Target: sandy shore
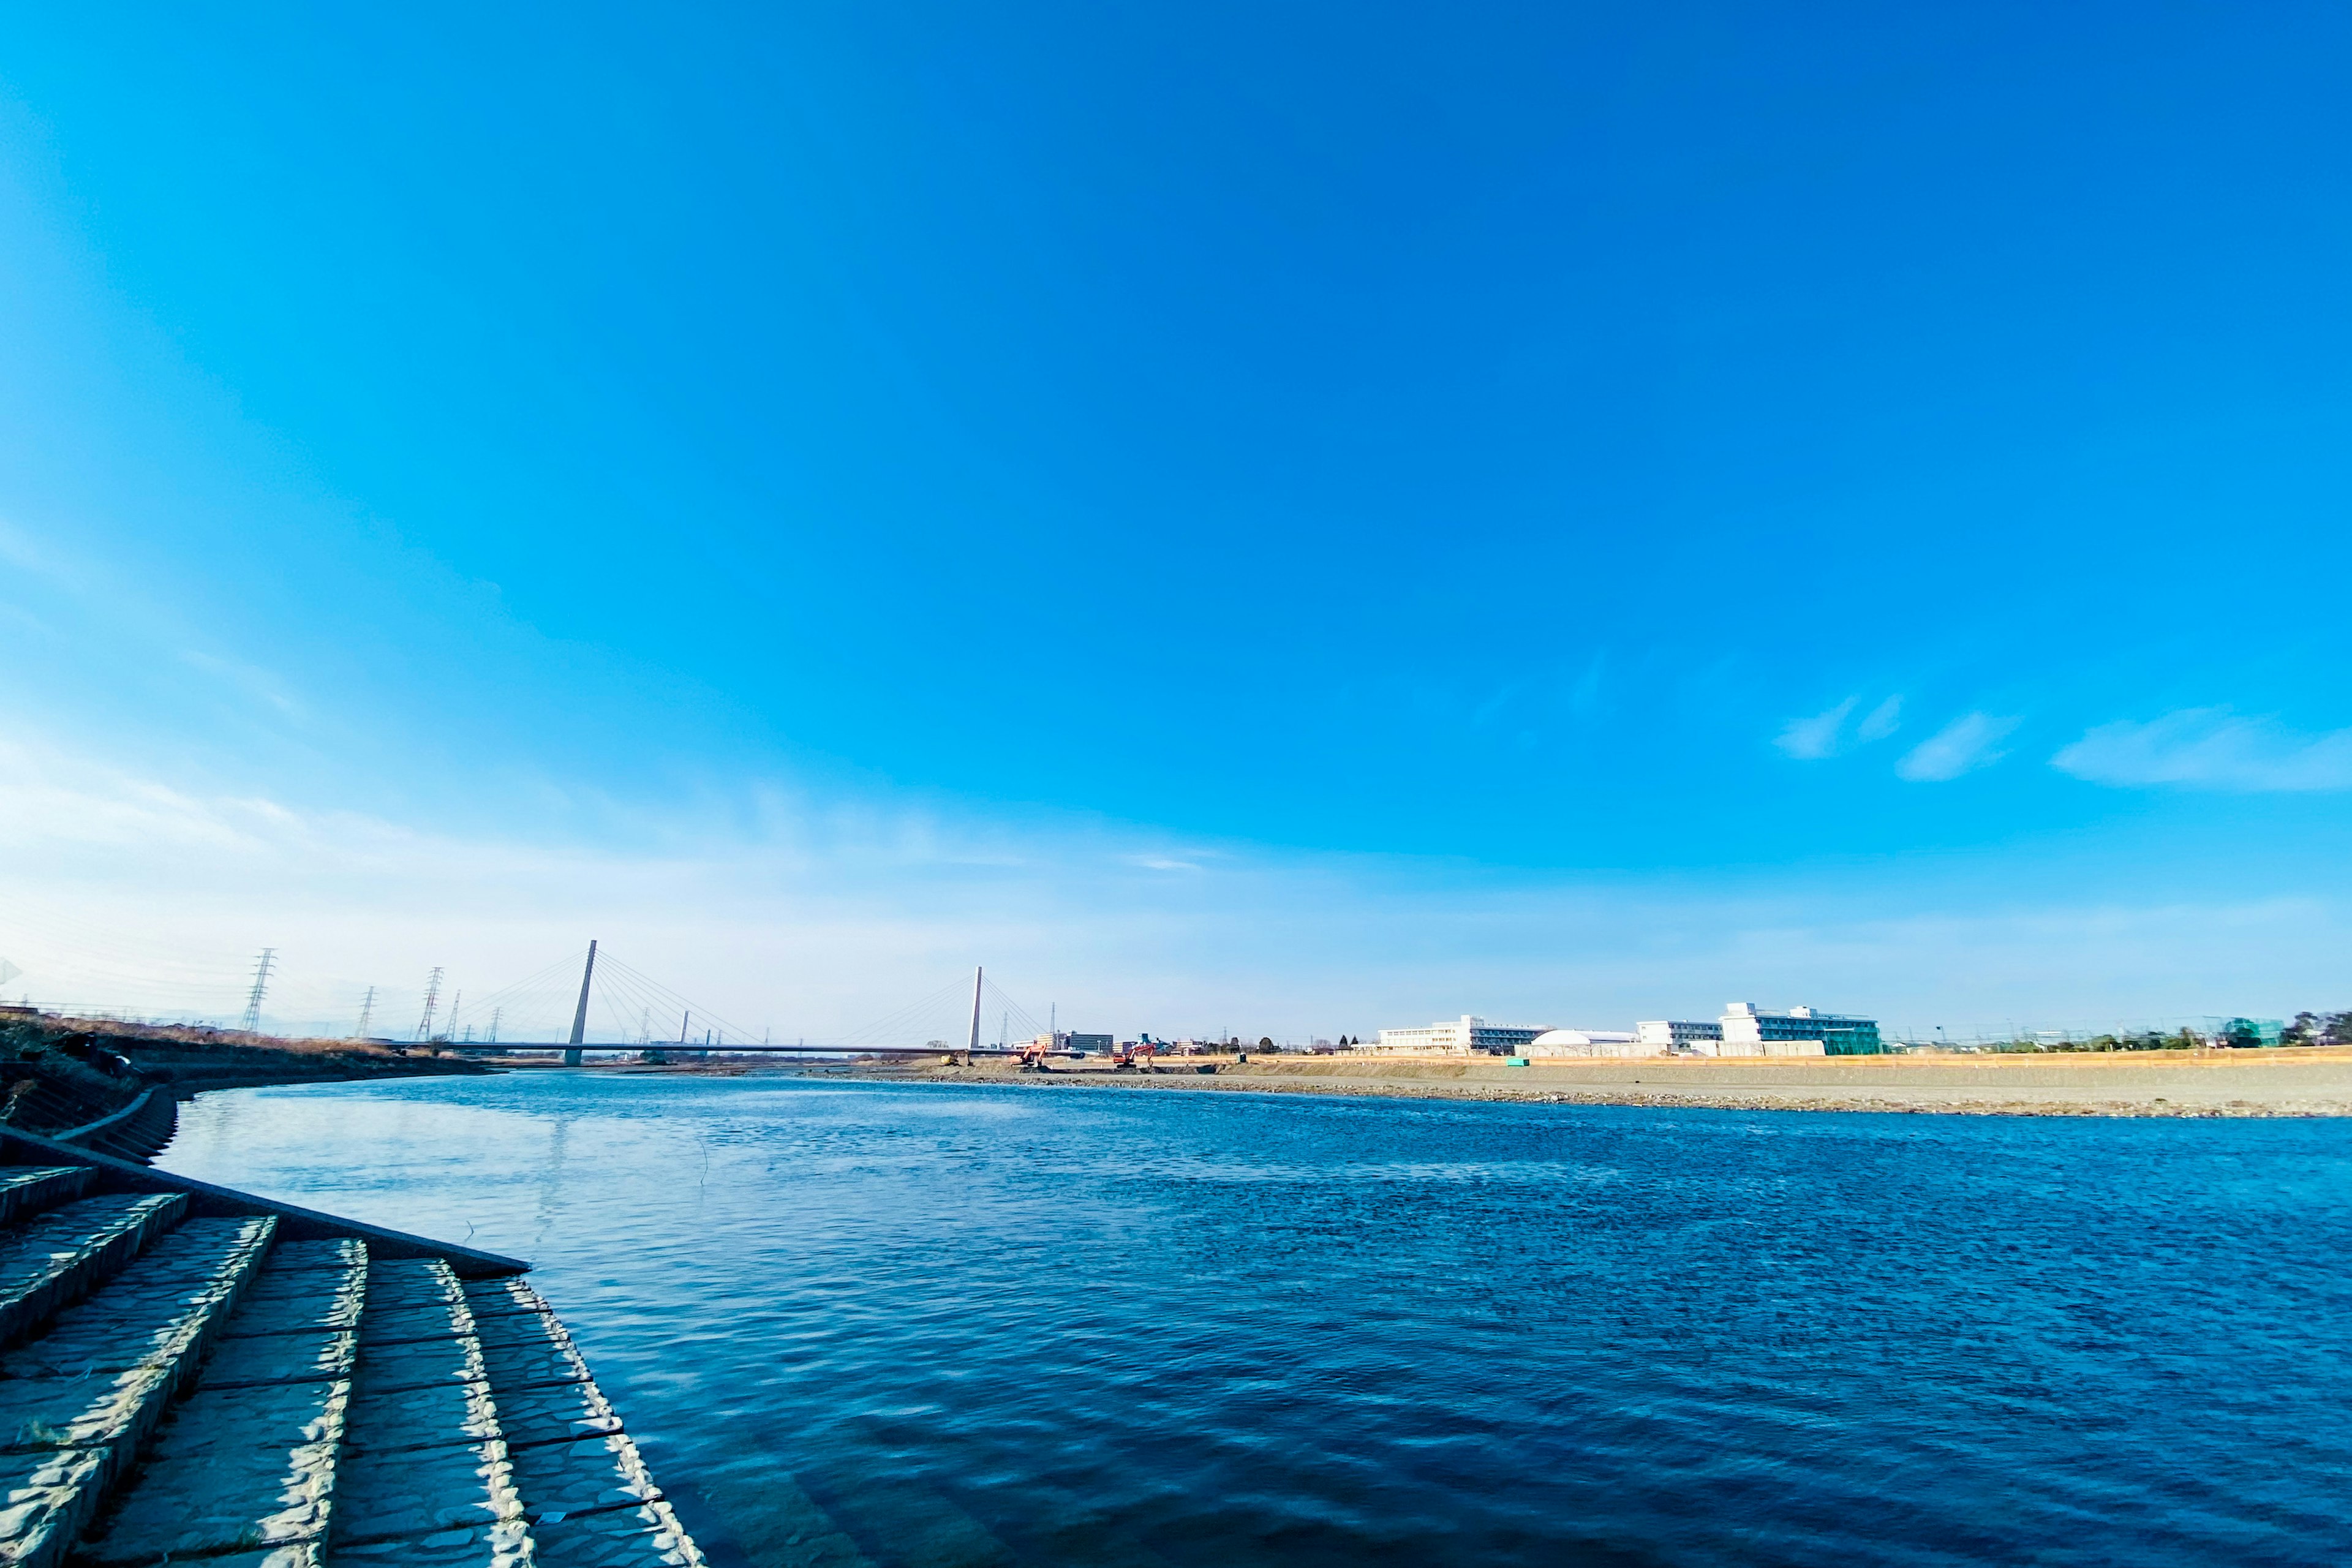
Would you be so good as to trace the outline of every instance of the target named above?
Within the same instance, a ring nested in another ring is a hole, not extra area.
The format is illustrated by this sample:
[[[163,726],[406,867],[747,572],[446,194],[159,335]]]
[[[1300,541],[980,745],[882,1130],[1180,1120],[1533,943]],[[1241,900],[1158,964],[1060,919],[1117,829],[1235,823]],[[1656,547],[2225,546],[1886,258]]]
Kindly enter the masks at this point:
[[[1151,1074],[1060,1064],[1049,1074],[1020,1073],[1008,1065],[885,1067],[865,1065],[829,1076],[973,1083],[1015,1083],[1045,1089],[1155,1089],[1207,1092],[1271,1092],[1768,1110],[1844,1110],[1976,1114],[2149,1116],[2352,1116],[2352,1049],[2304,1047],[2212,1052],[1991,1055],[1948,1053],[1836,1058],[1542,1060],[1515,1068],[1493,1059],[1279,1058],[1219,1065],[1212,1076],[1181,1060]]]

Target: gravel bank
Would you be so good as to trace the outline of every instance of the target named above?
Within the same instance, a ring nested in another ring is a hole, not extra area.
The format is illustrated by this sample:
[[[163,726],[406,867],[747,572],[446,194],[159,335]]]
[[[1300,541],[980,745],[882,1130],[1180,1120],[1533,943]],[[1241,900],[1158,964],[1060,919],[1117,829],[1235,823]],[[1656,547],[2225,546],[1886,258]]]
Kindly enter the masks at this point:
[[[1213,1076],[1197,1073],[1189,1062],[1154,1074],[1067,1067],[1042,1076],[991,1062],[971,1067],[858,1067],[847,1077],[973,1083],[1015,1083],[1040,1089],[1330,1094],[1570,1103],[1958,1114],[2139,1116],[2352,1116],[2352,1049],[2283,1048],[2253,1051],[2023,1055],[1921,1054],[1878,1058],[1726,1060],[1675,1059],[1541,1061],[1522,1069],[1490,1060],[1297,1058],[1220,1063]]]

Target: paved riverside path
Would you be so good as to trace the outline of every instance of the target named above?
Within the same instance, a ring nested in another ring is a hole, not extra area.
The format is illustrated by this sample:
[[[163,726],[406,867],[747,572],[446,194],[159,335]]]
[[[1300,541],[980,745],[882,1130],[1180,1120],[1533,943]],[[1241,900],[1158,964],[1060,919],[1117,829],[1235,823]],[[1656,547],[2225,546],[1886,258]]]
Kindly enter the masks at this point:
[[[521,1279],[486,1269],[484,1254],[422,1256],[415,1237],[320,1235],[319,1217],[295,1210],[236,1214],[218,1190],[126,1190],[118,1168],[63,1164],[0,1166],[0,1560],[5,1568],[132,1568],[196,1560],[223,1568],[356,1568],[376,1564],[698,1568],[703,1562],[556,1316]]]

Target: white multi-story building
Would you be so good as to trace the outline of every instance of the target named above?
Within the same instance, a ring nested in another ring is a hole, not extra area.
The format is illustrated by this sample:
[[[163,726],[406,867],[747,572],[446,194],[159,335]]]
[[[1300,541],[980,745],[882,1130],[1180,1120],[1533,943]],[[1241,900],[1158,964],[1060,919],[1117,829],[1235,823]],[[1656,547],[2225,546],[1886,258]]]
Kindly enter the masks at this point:
[[[1781,1013],[1760,1010],[1748,1003],[1731,1003],[1722,1018],[1721,1055],[1875,1055],[1883,1050],[1876,1020],[1823,1013],[1808,1006],[1793,1006]]]
[[[1653,1048],[1720,1057],[1796,1056],[1875,1054],[1882,1050],[1875,1020],[1822,1013],[1803,1005],[1778,1013],[1759,1009],[1748,1003],[1731,1003],[1718,1022],[1647,1020],[1636,1026],[1641,1039]]]
[[[1543,1026],[1492,1026],[1480,1017],[1466,1015],[1453,1022],[1437,1022],[1426,1027],[1381,1030],[1378,1046],[1363,1048],[1395,1054],[1468,1055],[1473,1054],[1517,1055],[1547,1031]]]
[[[1723,1039],[1723,1026],[1719,1022],[1677,1021],[1642,1021],[1636,1025],[1636,1036],[1642,1043],[1659,1050],[1695,1050],[1711,1055],[1710,1047]]]
[[[1875,1020],[1798,1006],[1781,1012],[1763,1011],[1748,1003],[1732,1003],[1718,1021],[1654,1020],[1638,1023],[1633,1034],[1606,1030],[1493,1025],[1474,1015],[1422,1027],[1381,1030],[1378,1045],[1357,1048],[1395,1054],[1447,1055],[1643,1057],[1675,1052],[1721,1057],[1768,1057],[1877,1054],[1883,1049]]]

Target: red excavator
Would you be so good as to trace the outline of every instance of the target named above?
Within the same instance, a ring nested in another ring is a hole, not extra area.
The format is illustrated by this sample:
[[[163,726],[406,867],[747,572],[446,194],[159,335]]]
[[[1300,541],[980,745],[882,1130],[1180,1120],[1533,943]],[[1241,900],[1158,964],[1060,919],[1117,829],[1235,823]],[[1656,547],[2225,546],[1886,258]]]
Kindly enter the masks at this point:
[[[1152,1058],[1161,1052],[1162,1046],[1147,1038],[1139,1042],[1123,1043],[1113,1051],[1111,1058],[1115,1068],[1123,1070],[1139,1068],[1148,1072],[1156,1070],[1152,1065]]]

